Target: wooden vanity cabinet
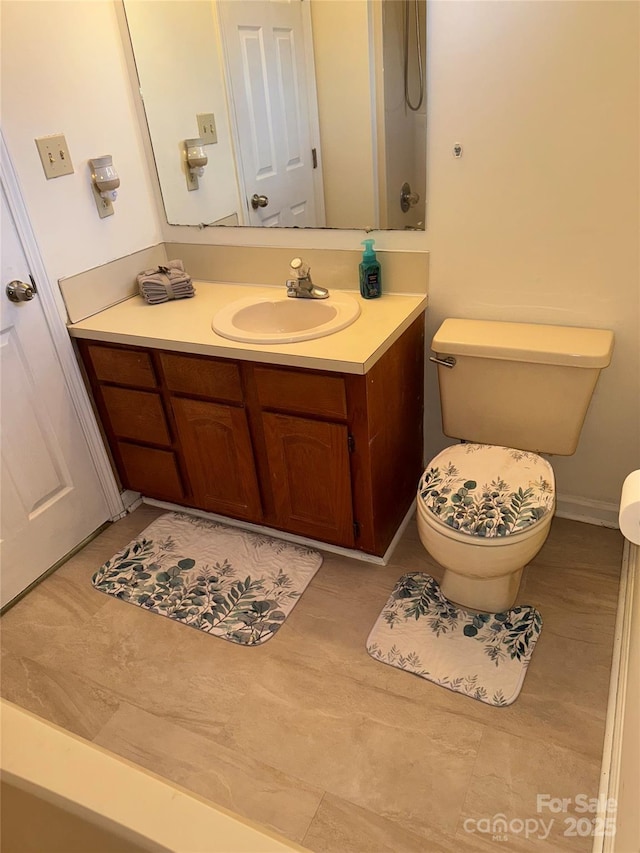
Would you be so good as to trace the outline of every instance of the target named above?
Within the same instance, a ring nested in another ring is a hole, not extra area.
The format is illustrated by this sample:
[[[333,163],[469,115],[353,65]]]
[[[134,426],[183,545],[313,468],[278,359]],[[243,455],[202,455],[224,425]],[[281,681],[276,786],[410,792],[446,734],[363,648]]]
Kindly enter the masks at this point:
[[[122,484],[145,495],[249,521],[323,541],[382,556],[414,498],[422,466],[423,377],[424,373],[424,317],[419,317],[364,375],[335,373],[79,340],[78,346],[102,423]]]

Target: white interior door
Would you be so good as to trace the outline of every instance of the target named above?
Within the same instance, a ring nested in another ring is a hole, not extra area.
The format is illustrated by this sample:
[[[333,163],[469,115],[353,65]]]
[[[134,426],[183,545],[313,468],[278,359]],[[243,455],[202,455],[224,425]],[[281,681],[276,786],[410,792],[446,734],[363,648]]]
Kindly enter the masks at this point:
[[[0,292],[0,426],[1,430],[0,605],[5,605],[110,517],[109,509],[63,374],[38,295],[31,300],[17,303],[9,301],[4,288],[14,280],[30,284],[29,269],[3,187],[1,195],[1,262],[2,278]]]
[[[310,127],[310,109],[317,115],[317,103],[310,104],[306,67],[306,52],[312,48],[305,44],[305,28],[303,24],[303,3],[299,0],[218,0],[239,152],[250,225],[271,226],[319,226],[325,223],[317,221],[314,192],[312,142]],[[253,196],[261,197],[262,206],[255,207],[250,203]]]

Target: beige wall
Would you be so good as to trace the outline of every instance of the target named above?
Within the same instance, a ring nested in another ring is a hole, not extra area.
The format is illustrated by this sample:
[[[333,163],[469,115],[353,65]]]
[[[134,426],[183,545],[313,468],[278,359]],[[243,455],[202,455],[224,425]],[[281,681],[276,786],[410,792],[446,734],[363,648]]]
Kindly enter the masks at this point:
[[[428,332],[433,332],[444,317],[457,316],[609,328],[615,331],[616,347],[612,365],[602,373],[575,457],[553,459],[560,493],[617,505],[624,476],[638,466],[640,450],[639,380],[639,173],[638,2],[445,2],[430,0],[429,38],[428,177],[427,245],[431,252]],[[427,420],[428,451],[442,447],[437,405],[431,406]],[[455,142],[463,144],[464,155],[458,160],[450,153]],[[435,375],[430,370],[429,399],[436,400]]]
[[[584,500],[617,504],[624,475],[639,466],[638,358],[639,322],[638,217],[638,3],[612,0],[494,2],[490,0],[428,0],[428,231],[376,233],[377,250],[427,249],[431,251],[429,333],[448,315],[612,328],[617,338],[613,363],[601,377],[576,456],[554,460],[560,493]],[[53,278],[75,273],[157,242],[159,235],[172,242],[358,249],[363,231],[304,231],[248,228],[199,230],[167,226],[154,204],[150,170],[145,167],[141,133],[136,122],[113,4],[108,0],[73,2],[3,0],[2,91],[3,127],[40,243]],[[123,180],[115,216],[104,221],[97,217],[85,170],[88,158],[111,152]],[[35,135],[66,131],[77,174],[46,182],[33,141]],[[434,376],[429,369],[427,435],[429,454],[443,445]],[[454,159],[450,150],[457,141],[465,146],[462,159]],[[25,61],[25,44],[37,62]],[[105,102],[110,105],[110,120],[103,120]]]
[[[124,5],[138,73],[168,220],[175,223],[195,223],[216,221],[234,213],[241,215],[241,209],[226,98],[222,55],[213,2],[198,0],[181,0],[177,2],[149,2],[145,0],[126,0]],[[184,140],[199,136],[196,116],[201,113],[214,113],[218,143],[204,147],[209,160],[197,190],[189,191],[186,183],[184,159]],[[175,61],[183,46],[189,44],[182,61]]]
[[[2,0],[1,86],[2,130],[15,166],[43,257],[52,281],[121,256],[161,240],[160,223],[131,92],[114,3],[109,0],[50,2],[34,0]],[[88,159],[110,153],[121,180],[114,216],[100,220],[91,189]],[[46,180],[33,138],[60,132],[65,133],[75,171],[73,175]]]

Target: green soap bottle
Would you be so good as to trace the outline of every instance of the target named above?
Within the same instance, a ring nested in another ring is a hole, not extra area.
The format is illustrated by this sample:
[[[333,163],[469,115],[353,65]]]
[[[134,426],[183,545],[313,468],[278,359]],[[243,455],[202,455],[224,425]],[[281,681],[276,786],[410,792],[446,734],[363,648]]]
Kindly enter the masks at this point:
[[[365,247],[362,260],[359,266],[359,276],[360,292],[363,298],[368,299],[380,297],[382,292],[380,263],[377,261],[375,252],[373,246],[375,241],[372,239],[368,239],[362,242]]]

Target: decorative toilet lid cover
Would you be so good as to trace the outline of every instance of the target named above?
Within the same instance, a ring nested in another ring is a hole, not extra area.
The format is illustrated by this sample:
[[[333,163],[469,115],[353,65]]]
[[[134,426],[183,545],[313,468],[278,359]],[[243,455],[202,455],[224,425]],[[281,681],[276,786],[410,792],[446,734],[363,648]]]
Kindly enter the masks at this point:
[[[484,537],[500,537],[516,534],[537,523],[554,510],[555,501],[555,487],[553,470],[550,464],[537,454],[499,446],[465,443],[447,448],[433,458],[420,480],[418,497],[438,521],[462,533]]]

